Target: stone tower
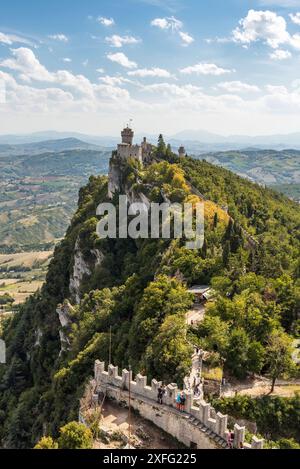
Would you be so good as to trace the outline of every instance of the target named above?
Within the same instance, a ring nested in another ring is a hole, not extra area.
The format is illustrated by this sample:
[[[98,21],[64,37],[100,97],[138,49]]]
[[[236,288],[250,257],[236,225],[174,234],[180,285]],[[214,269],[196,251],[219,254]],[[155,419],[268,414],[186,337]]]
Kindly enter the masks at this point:
[[[123,129],[123,130],[121,133],[122,139],[122,143],[125,144],[132,145],[133,141],[134,133],[132,129],[127,125],[127,127]]]
[[[186,151],[184,147],[185,146],[180,146],[180,148],[178,150],[179,157],[185,157],[186,153]]]

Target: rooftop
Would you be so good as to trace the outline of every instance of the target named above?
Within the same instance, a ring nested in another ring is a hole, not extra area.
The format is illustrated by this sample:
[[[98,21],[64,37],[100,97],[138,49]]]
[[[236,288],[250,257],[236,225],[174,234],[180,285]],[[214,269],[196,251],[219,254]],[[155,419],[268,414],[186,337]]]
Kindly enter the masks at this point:
[[[188,292],[198,294],[203,294],[210,290],[210,286],[206,285],[197,285],[190,287],[188,290]]]

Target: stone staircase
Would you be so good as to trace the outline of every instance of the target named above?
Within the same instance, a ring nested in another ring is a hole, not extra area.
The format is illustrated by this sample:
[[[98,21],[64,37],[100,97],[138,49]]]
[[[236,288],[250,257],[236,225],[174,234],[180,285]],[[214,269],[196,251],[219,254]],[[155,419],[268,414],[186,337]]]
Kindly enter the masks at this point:
[[[193,416],[189,415],[188,420],[193,426],[201,430],[205,435],[211,439],[219,446],[224,449],[228,448],[228,446],[227,441],[210,429],[199,420]]]

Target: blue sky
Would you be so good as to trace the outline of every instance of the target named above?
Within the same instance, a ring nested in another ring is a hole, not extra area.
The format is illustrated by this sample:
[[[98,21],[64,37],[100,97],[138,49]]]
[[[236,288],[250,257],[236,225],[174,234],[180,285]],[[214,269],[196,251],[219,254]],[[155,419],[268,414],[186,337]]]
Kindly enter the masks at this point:
[[[170,135],[185,129],[201,129],[222,134],[257,134],[286,133],[300,130],[300,0],[212,0],[208,1],[190,0],[49,0],[40,1],[2,0],[0,21],[0,103],[1,133],[22,133],[46,130],[78,131],[93,134],[117,134],[122,124],[132,118],[137,131],[151,133],[163,132]]]

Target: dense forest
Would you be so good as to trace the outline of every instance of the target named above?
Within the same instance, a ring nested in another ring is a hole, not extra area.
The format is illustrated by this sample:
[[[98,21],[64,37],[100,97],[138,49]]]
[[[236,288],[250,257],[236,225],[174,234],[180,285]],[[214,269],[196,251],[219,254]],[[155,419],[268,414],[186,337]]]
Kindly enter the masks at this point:
[[[96,206],[107,199],[107,176],[90,177],[89,183],[80,190],[77,210],[62,242],[57,246],[43,288],[29,299],[15,316],[4,324],[3,337],[7,344],[8,363],[0,368],[0,438],[3,447],[32,448],[43,434],[57,437],[59,427],[77,418],[79,401],[96,358],[108,361],[110,329],[112,334],[112,362],[121,367],[131,365],[135,373],[140,372],[170,382],[181,382],[191,366],[192,343],[211,351],[211,359],[214,364],[224,364],[226,371],[239,379],[254,373],[265,374],[275,380],[281,376],[296,376],[300,372],[291,360],[292,340],[299,336],[300,290],[300,207],[280,194],[245,180],[229,171],[203,161],[176,157],[160,137],[155,153],[155,161],[144,168],[130,161],[124,170],[125,185],[136,193],[143,193],[150,201],[162,202],[162,193],[172,202],[196,202],[205,198],[205,242],[200,250],[187,251],[183,240],[145,239],[99,239],[96,234]],[[216,293],[214,301],[209,303],[204,321],[195,329],[188,329],[184,316],[194,302],[186,287],[203,283],[212,285]],[[77,249],[91,270],[80,284],[81,303],[76,304],[69,288]],[[58,304],[67,304],[71,302],[68,325],[61,329],[56,309]],[[67,338],[68,347],[61,347],[59,331]],[[95,251],[101,252],[101,263],[95,263]]]

